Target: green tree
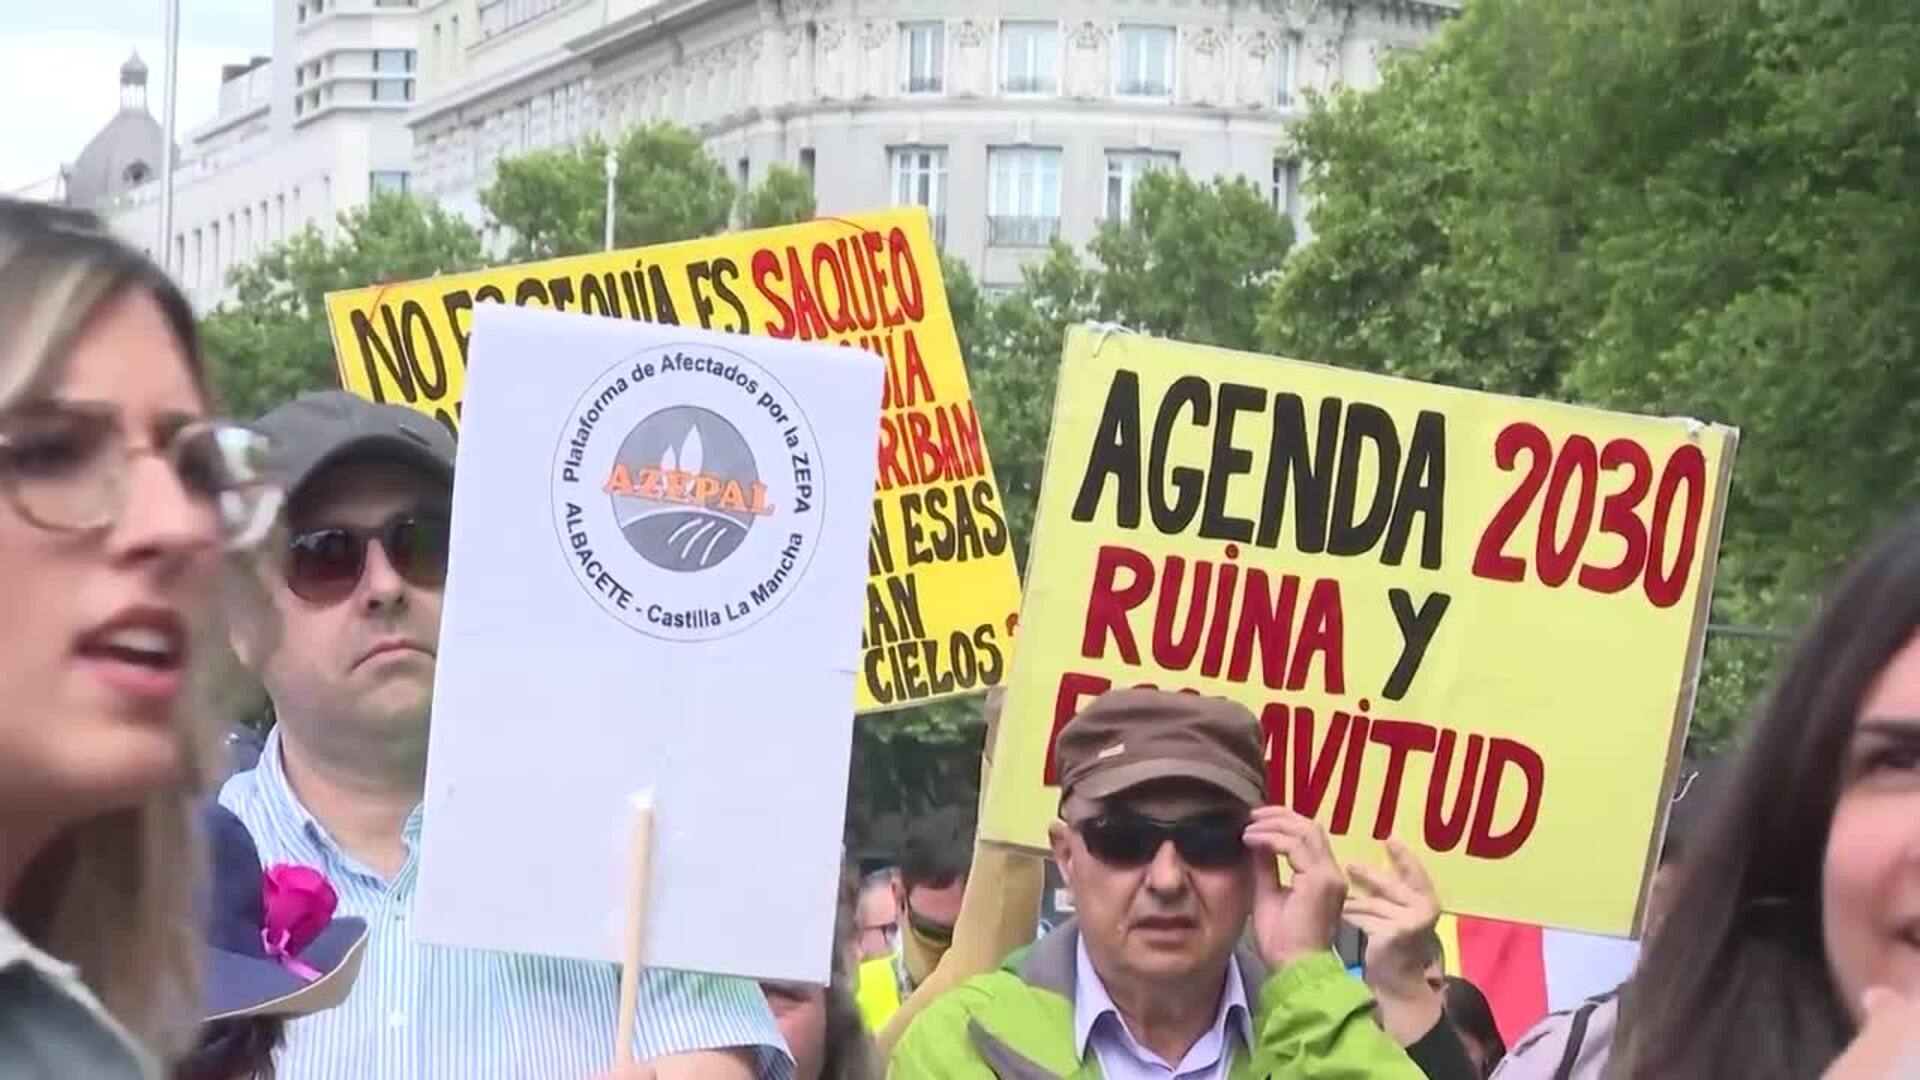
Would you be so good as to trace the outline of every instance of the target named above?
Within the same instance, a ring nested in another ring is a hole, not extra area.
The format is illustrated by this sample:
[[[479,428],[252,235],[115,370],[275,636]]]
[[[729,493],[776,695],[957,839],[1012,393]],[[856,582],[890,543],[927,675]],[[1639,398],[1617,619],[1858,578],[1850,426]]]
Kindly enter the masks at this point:
[[[1110,322],[1159,336],[1236,348],[1253,347],[1260,308],[1285,259],[1293,238],[1291,225],[1254,186],[1238,178],[1202,182],[1172,170],[1144,175],[1133,190],[1128,217],[1103,223],[1085,259],[1058,242],[1045,258],[1025,269],[1021,285],[997,300],[978,298],[977,287],[963,271],[948,270],[949,293],[967,298],[955,308],[971,381],[1020,558],[1027,552],[1052,414],[1054,390],[1066,327],[1086,321]]]
[[[221,406],[236,416],[254,416],[306,390],[338,385],[323,300],[328,292],[476,268],[486,263],[477,231],[457,215],[406,196],[388,194],[340,215],[331,238],[311,226],[232,272],[233,297],[203,319],[200,326]]]
[[[661,121],[629,131],[616,145],[615,246],[630,247],[702,237],[726,230],[737,193],[735,184],[692,131]],[[526,154],[499,162],[493,180],[478,197],[492,220],[511,234],[509,260],[522,261],[601,251],[604,240],[607,143],[591,136],[576,146]]]
[[[777,163],[770,168],[760,185],[742,194],[740,202],[740,219],[746,228],[761,228],[807,221],[815,215],[816,205],[813,182],[804,172]]]
[[[1826,577],[1872,530],[1920,496],[1918,403],[1920,396],[1920,124],[1920,12],[1847,0],[1660,0],[1601,6],[1580,0],[1476,0],[1429,51],[1391,68],[1377,92],[1343,95],[1317,107],[1297,135],[1313,170],[1315,242],[1290,264],[1261,322],[1266,349],[1456,384],[1734,423],[1743,429],[1714,606],[1720,622],[1783,626],[1799,619]],[[1723,741],[1762,683],[1778,647],[1761,639],[1722,638],[1710,645],[1695,734]]]

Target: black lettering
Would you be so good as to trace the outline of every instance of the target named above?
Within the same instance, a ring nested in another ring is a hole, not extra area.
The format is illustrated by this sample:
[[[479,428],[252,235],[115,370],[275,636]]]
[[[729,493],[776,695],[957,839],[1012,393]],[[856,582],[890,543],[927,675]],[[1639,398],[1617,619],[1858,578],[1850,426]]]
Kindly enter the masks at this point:
[[[1276,547],[1290,483],[1292,488],[1296,549],[1303,553],[1318,553],[1325,550],[1329,499],[1334,477],[1335,433],[1338,427],[1342,404],[1336,397],[1322,400],[1319,411],[1318,436],[1311,463],[1302,401],[1298,395],[1285,393],[1275,397],[1266,489],[1267,512],[1263,513],[1258,543],[1266,547]]]
[[[1235,446],[1231,439],[1237,414],[1262,409],[1266,402],[1266,391],[1258,387],[1225,382],[1218,389],[1218,414],[1215,420],[1210,462],[1207,474],[1205,507],[1200,532],[1207,538],[1248,542],[1253,537],[1254,525],[1251,519],[1228,516],[1225,511],[1229,483],[1233,476],[1250,473],[1253,458],[1251,451]]]
[[[1403,639],[1400,656],[1383,689],[1383,697],[1392,700],[1401,700],[1411,685],[1434,635],[1450,603],[1450,595],[1443,593],[1431,593],[1417,612],[1413,608],[1410,591],[1399,588],[1389,589],[1389,600]]]
[[[1107,480],[1110,476],[1116,481],[1118,494],[1115,523],[1124,528],[1136,528],[1140,520],[1140,422],[1138,376],[1133,371],[1121,370],[1115,373],[1103,411],[1087,468],[1071,513],[1073,520],[1084,522],[1091,521],[1104,495]]]
[[[1392,511],[1393,479],[1399,472],[1401,454],[1397,431],[1389,414],[1375,405],[1357,402],[1348,407],[1335,486],[1335,496],[1327,546],[1328,554],[1348,556],[1366,553],[1378,542]],[[1372,503],[1363,521],[1354,521],[1361,475],[1361,456],[1367,443],[1374,445],[1377,461]]]
[[[1183,532],[1201,505],[1205,476],[1200,470],[1187,466],[1168,468],[1167,459],[1173,428],[1182,404],[1191,405],[1193,425],[1205,427],[1211,420],[1211,397],[1207,382],[1199,376],[1184,376],[1174,381],[1160,405],[1153,432],[1147,471],[1149,484],[1148,501],[1154,526],[1163,533],[1173,535]],[[1166,497],[1169,490],[1177,492],[1176,502],[1169,503]]]
[[[1424,409],[1418,416],[1408,449],[1406,468],[1402,475],[1382,554],[1383,562],[1398,566],[1403,559],[1415,513],[1423,516],[1420,565],[1425,569],[1438,570],[1442,563],[1444,492],[1446,477],[1446,435],[1444,414]]]

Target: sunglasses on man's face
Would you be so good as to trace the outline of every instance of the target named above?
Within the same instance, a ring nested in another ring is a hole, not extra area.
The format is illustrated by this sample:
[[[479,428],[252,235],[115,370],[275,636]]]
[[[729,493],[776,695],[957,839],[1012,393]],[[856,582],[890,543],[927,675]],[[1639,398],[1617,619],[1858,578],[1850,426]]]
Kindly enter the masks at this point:
[[[1169,821],[1125,811],[1107,811],[1074,824],[1090,853],[1099,861],[1118,868],[1139,868],[1152,862],[1166,843],[1172,843],[1181,859],[1194,869],[1225,869],[1239,864],[1248,857],[1243,835],[1250,819],[1243,813],[1222,811]]]
[[[443,510],[415,510],[398,513],[374,529],[333,525],[300,530],[290,537],[284,574],[291,591],[303,600],[317,605],[335,604],[353,593],[365,572],[369,544],[378,542],[390,566],[409,584],[423,588],[440,588],[445,582],[448,557],[449,517]]]

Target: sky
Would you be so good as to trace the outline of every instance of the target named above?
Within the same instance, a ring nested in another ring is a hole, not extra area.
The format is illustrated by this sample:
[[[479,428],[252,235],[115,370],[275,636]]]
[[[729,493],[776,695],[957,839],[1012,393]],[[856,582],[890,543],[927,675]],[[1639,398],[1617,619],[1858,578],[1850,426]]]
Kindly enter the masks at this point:
[[[96,131],[119,109],[118,69],[136,49],[149,68],[148,105],[155,118],[164,119],[164,0],[0,0],[0,102],[6,103],[0,123],[0,192],[11,192],[53,175],[63,163],[70,163]],[[271,52],[273,0],[181,0],[178,130],[182,135],[212,117],[217,107],[220,66]]]

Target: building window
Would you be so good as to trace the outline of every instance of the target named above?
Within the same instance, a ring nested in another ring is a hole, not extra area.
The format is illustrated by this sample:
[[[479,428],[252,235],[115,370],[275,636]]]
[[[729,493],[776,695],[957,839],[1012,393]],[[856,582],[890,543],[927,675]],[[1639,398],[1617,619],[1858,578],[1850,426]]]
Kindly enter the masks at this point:
[[[1297,35],[1289,33],[1281,35],[1276,47],[1276,105],[1285,108],[1294,106],[1295,100],[1300,42]]]
[[[410,173],[405,170],[380,170],[369,173],[370,189],[374,195],[387,194],[403,195],[408,193],[410,186]]]
[[[1061,150],[1057,148],[1000,147],[990,149],[989,243],[995,246],[1012,247],[1044,247],[1058,236],[1061,210]]]
[[[1058,23],[1010,21],[1002,24],[1000,59],[1000,90],[1007,94],[1050,95],[1058,92],[1059,48]]]
[[[911,94],[938,94],[944,91],[944,23],[938,21],[901,23],[901,67],[903,74],[903,92]]]
[[[1175,29],[1165,26],[1123,26],[1117,34],[1115,60],[1116,96],[1139,99],[1170,100],[1173,94],[1175,43]]]
[[[412,79],[380,79],[373,82],[372,100],[379,102],[405,102],[413,100],[414,84]]]
[[[296,8],[296,19],[297,23],[304,23],[308,16],[308,6],[304,3],[299,3]]]
[[[1290,158],[1275,157],[1272,164],[1272,179],[1271,196],[1273,208],[1281,215],[1292,217],[1297,203],[1299,191],[1299,164]]]
[[[1178,165],[1178,154],[1150,151],[1111,151],[1107,154],[1105,214],[1108,219],[1123,221],[1130,216],[1133,192],[1140,178],[1148,171],[1158,169],[1175,169]]]
[[[381,49],[372,51],[372,70],[377,73],[396,74],[405,74],[415,71],[416,51],[411,49]]]
[[[915,205],[925,207],[931,217],[936,240],[943,241],[947,199],[947,157],[945,148],[927,147],[899,147],[890,150],[890,168],[892,192],[892,205]]]
[[[799,152],[799,161],[801,170],[806,176],[811,186],[815,179],[817,166],[815,149],[811,147],[804,147]]]
[[[126,167],[123,173],[123,179],[127,185],[137,185],[145,182],[150,175],[150,171],[144,162],[136,161]]]

